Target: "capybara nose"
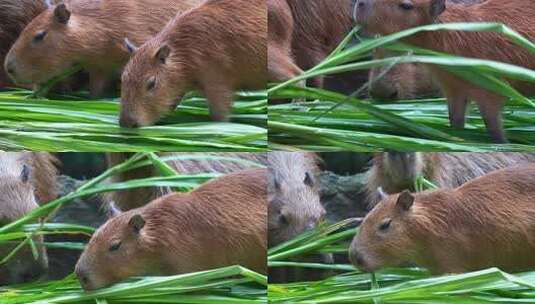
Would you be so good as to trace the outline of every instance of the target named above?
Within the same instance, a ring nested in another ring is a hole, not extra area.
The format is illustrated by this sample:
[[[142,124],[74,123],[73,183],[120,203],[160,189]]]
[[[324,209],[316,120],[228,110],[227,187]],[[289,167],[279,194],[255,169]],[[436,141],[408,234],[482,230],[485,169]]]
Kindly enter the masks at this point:
[[[81,286],[85,290],[91,289],[90,284],[91,286],[89,276],[87,272],[79,269],[75,269],[77,270],[75,271]]]
[[[131,119],[127,114],[126,116],[122,115],[119,122],[119,125],[124,128],[138,128],[139,126],[139,124],[133,119]]]
[[[7,60],[5,65],[5,69],[8,74],[13,77],[14,75],[15,77],[16,69],[15,62],[12,60]]]
[[[355,266],[360,268],[361,267],[364,265],[364,259],[361,253],[356,250],[352,249],[350,252],[349,258],[352,264]]]

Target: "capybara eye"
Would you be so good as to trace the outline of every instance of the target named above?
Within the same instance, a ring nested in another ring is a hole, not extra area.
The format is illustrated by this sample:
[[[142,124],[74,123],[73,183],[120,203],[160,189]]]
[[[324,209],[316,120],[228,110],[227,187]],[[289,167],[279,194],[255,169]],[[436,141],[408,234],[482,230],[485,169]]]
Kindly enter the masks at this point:
[[[149,91],[154,89],[156,85],[156,81],[154,77],[153,77],[149,79],[147,83],[147,90]]]
[[[379,230],[381,231],[385,231],[390,227],[391,223],[392,220],[389,218],[384,220],[383,221],[379,226]]]
[[[120,240],[119,242],[116,242],[112,244],[109,248],[109,251],[115,251],[119,249],[121,245],[121,244]]]
[[[37,33],[34,37],[33,41],[35,42],[39,42],[43,40],[47,34],[47,31],[42,31],[38,33]]]
[[[281,214],[279,216],[279,222],[284,225],[288,225],[289,223],[288,219],[285,215]]]
[[[413,4],[409,1],[405,1],[399,4],[400,8],[404,9],[405,10],[412,10],[414,8]]]

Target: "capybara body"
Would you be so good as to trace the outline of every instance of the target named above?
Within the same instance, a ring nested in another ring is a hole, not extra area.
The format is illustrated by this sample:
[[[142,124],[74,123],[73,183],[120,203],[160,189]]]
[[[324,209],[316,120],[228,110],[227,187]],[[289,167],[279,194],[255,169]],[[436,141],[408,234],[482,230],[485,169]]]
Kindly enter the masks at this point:
[[[423,192],[412,194],[407,191],[389,196],[375,207],[365,218],[350,248],[350,258],[353,264],[362,270],[371,272],[386,267],[410,263],[425,267],[435,274],[466,272],[492,267],[497,267],[508,272],[515,272],[529,270],[535,268],[535,200],[535,164],[530,164],[498,170],[468,182],[457,188]]]
[[[10,223],[24,216],[39,207],[38,203],[45,203],[55,198],[55,181],[56,175],[55,160],[50,154],[25,152],[21,153],[5,153],[0,153],[0,226]],[[24,247],[0,267],[0,285],[15,284],[35,280],[46,272],[48,265],[45,247],[42,246],[43,238],[39,236],[34,238],[39,256],[35,259],[29,246]],[[13,244],[4,244],[0,246],[0,259],[4,258],[19,244],[14,242]]]
[[[180,174],[219,173],[224,174],[251,168],[257,168],[267,165],[267,153],[223,153],[219,152],[207,153],[198,153],[196,156],[191,153],[158,153],[163,160]],[[114,202],[116,207],[123,211],[125,211],[143,206],[150,201],[173,191],[168,187],[144,187],[113,192],[109,193],[107,199]],[[113,182],[123,182],[135,179],[154,177],[160,175],[156,168],[152,165],[148,165],[121,173],[113,176],[110,181]],[[130,158],[132,154],[126,153],[107,153],[107,161],[110,168],[123,162]]]
[[[68,0],[61,4],[50,7],[34,19],[24,30],[6,57],[5,68],[17,84],[41,84],[77,65],[89,72],[90,93],[94,96],[100,96],[114,79],[118,79],[123,66],[127,63],[130,55],[123,45],[126,37],[135,43],[141,44],[156,33],[179,12],[190,8],[203,0],[173,0],[169,1],[155,0],[129,1],[118,0]]]
[[[12,84],[8,76],[5,72],[3,68],[5,57],[12,45],[16,40],[26,25],[35,17],[47,8],[47,7],[44,1],[29,0],[0,0],[0,20],[3,20],[0,24],[0,41],[3,41],[0,45],[0,64],[2,68],[0,68],[0,88],[8,86]]]
[[[369,95],[374,98],[381,100],[403,100],[427,97],[436,97],[441,95],[440,88],[436,82],[432,78],[430,71],[421,64],[413,63],[407,63],[405,64],[398,64],[394,66],[389,70],[385,72],[386,67],[377,67],[370,70],[369,78],[375,80],[370,84],[369,91]],[[377,49],[374,54],[374,59],[383,59],[387,57],[391,57],[396,54],[383,49]],[[461,3],[468,5],[482,2],[484,0],[448,0],[448,2],[457,3]]]
[[[217,121],[226,121],[231,111],[234,92],[239,89],[265,89],[267,81],[267,17],[265,0],[209,0],[187,12],[177,15],[161,32],[135,51],[122,76],[121,112],[120,125],[124,127],[133,127],[150,125],[156,122],[165,114],[173,110],[187,92],[194,89],[199,89],[207,99],[211,117]]]
[[[267,243],[267,200],[267,169],[252,169],[233,173],[217,178],[188,193],[173,193],[158,199],[141,208],[126,212],[111,219],[96,232],[87,246],[76,266],[76,273],[84,289],[89,290],[107,286],[131,276],[142,275],[170,275],[204,270],[233,265],[240,265],[261,273],[266,273]]]
[[[488,0],[480,4],[469,6],[459,4],[447,3],[443,0],[424,0],[412,1],[390,0],[358,0],[356,14],[358,23],[368,32],[379,34],[389,34],[417,26],[436,23],[465,22],[498,22],[506,24],[531,41],[535,41],[535,27],[531,17],[535,14],[535,7],[532,0],[501,1],[497,0]],[[503,35],[491,32],[473,32],[433,31],[418,33],[403,40],[410,44],[424,48],[465,57],[479,58],[503,62],[535,70],[535,56],[528,50],[515,44]],[[441,88],[448,102],[451,127],[464,128],[467,108],[470,101],[474,101],[478,106],[492,140],[496,142],[507,142],[501,120],[501,108],[506,100],[505,96],[482,88],[435,65],[426,65]],[[515,80],[509,80],[510,84],[524,94],[535,94],[535,85]]]
[[[378,188],[387,194],[395,194],[407,189],[413,191],[416,178],[420,175],[433,183],[439,188],[455,188],[470,180],[495,170],[526,163],[535,163],[535,153],[430,153],[414,152],[408,153],[386,152],[376,154],[373,159],[373,166],[367,171],[366,184],[367,200],[370,205],[375,205],[381,198]]]
[[[268,159],[269,180],[268,185],[268,246],[272,247],[289,240],[309,230],[316,228],[326,212],[320,202],[318,174],[319,172],[317,156],[312,153],[290,152],[269,152]],[[276,268],[270,269],[269,278],[270,282],[285,282],[297,280],[313,280],[321,277],[324,273],[318,270],[312,271],[297,271],[293,268]],[[296,260],[314,262],[312,261],[332,262],[332,255],[297,257]]]

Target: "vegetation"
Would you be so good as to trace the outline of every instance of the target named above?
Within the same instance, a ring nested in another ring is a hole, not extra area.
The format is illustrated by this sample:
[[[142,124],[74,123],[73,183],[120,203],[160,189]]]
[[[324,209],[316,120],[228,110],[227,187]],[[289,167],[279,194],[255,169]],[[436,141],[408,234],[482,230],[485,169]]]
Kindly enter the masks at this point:
[[[428,25],[373,39],[363,40],[352,47],[346,47],[359,30],[354,29],[334,52],[320,64],[300,76],[268,88],[269,99],[315,100],[311,102],[296,102],[289,104],[269,106],[269,138],[272,148],[331,151],[348,150],[361,152],[383,150],[420,151],[532,151],[535,143],[535,102],[523,96],[502,80],[506,78],[535,82],[535,71],[507,64],[485,60],[464,58],[422,49],[397,42],[397,40],[420,31],[454,30],[471,31],[495,31],[507,36],[516,43],[535,53],[535,45],[504,25],[489,23],[459,23]],[[437,64],[459,76],[495,92],[500,92],[510,98],[503,110],[505,127],[508,138],[512,144],[504,145],[489,144],[490,140],[479,112],[473,109],[469,112],[466,129],[458,130],[449,127],[447,104],[443,98],[434,99],[412,100],[375,104],[358,97],[367,89],[368,83],[349,96],[325,90],[294,87],[297,82],[319,75],[330,75],[343,72],[364,70],[380,66],[391,67],[396,64],[408,62]],[[394,50],[406,55],[377,60],[370,60],[371,52],[378,47]]]
[[[52,281],[0,287],[0,304],[53,303],[219,303],[265,303],[267,299],[266,289],[267,277],[237,265],[213,270],[165,277],[145,277],[133,278],[110,287],[87,293],[82,290],[73,273],[61,281]],[[160,158],[153,153],[144,154],[140,152],[127,161],[108,170],[72,192],[39,208],[22,218],[0,228],[0,244],[15,241],[21,244],[5,257],[0,257],[0,264],[4,263],[25,245],[36,249],[32,236],[38,235],[79,233],[89,235],[94,232],[94,228],[77,225],[46,223],[51,214],[63,206],[72,203],[74,199],[86,197],[110,191],[140,187],[161,186],[169,186],[182,191],[189,190],[218,175],[215,174],[184,175],[175,172],[162,161],[174,157]],[[121,183],[105,183],[106,179],[112,175],[142,166],[154,165],[163,176],[136,180]],[[62,247],[83,250],[84,244],[72,243],[45,243],[47,247]],[[201,156],[193,155],[182,155],[175,158],[220,158],[216,156]],[[30,224],[39,218],[45,218],[44,224]],[[238,159],[232,159],[237,162],[250,162]]]
[[[179,105],[176,111],[166,117],[159,125],[135,129],[120,128],[118,124],[119,102],[113,99],[101,100],[89,100],[86,95],[67,96],[53,95],[50,99],[36,98],[29,91],[19,90],[0,91],[0,150],[70,151],[113,152],[158,151],[251,151],[251,152],[267,150],[267,96],[265,92],[243,92],[238,94],[234,105],[230,123],[217,123],[210,120],[205,99],[195,95],[191,95]]]

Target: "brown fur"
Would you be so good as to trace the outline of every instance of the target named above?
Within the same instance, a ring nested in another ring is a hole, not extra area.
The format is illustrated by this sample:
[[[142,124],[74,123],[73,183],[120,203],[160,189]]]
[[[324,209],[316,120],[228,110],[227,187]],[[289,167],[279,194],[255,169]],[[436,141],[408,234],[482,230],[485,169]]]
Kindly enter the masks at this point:
[[[2,152],[0,156],[0,207],[0,226],[7,224],[24,216],[39,207],[38,203],[45,203],[56,197],[56,177],[55,158],[47,153],[10,153]],[[39,258],[35,259],[29,246],[24,247],[4,265],[0,265],[0,285],[20,283],[34,280],[46,272],[48,263],[45,247],[40,245],[43,241],[43,237],[35,237]],[[5,257],[15,248],[16,244],[5,244],[0,247],[0,260]]]
[[[267,60],[267,21],[265,0],[209,0],[201,5],[183,14],[178,15],[161,32],[138,49],[125,69],[123,76],[120,125],[124,127],[134,127],[154,124],[165,114],[173,110],[187,92],[193,89],[199,89],[207,97],[211,117],[217,121],[227,120],[231,110],[234,92],[239,89],[265,89],[267,78],[266,72]]]
[[[3,20],[0,24],[0,41],[3,41],[0,45],[0,64],[2,67],[7,53],[26,25],[35,17],[47,8],[44,1],[34,0],[0,0],[0,20]],[[0,68],[0,88],[12,85],[10,80],[3,68]]]
[[[258,272],[266,273],[267,243],[266,235],[267,223],[267,192],[266,169],[254,169],[229,174],[213,180],[188,193],[173,193],[156,200],[144,207],[126,212],[110,220],[96,232],[87,246],[76,266],[76,272],[84,289],[89,290],[107,286],[131,276],[142,275],[170,275],[204,270],[238,264]],[[138,233],[133,229],[131,219],[136,215],[141,216],[146,224]],[[115,251],[110,252],[108,248],[117,241],[121,241],[121,247]]]
[[[382,77],[372,82],[369,89],[370,96],[377,99],[386,100],[402,100],[441,96],[440,87],[434,82],[430,73],[422,64],[410,63],[405,64],[399,64],[393,67]],[[374,54],[374,59],[384,59],[384,58],[393,56],[396,54],[383,49],[378,49]],[[385,67],[379,67],[370,69],[369,79],[374,79],[383,73]],[[447,0],[453,3],[461,3],[468,5],[482,2],[482,0]]]
[[[531,41],[535,41],[535,27],[531,17],[535,14],[535,7],[532,0],[518,0],[512,1],[490,0],[483,3],[467,7],[463,5],[448,3],[445,11],[440,14],[440,5],[444,4],[444,0],[413,0],[414,10],[404,10],[399,7],[402,0],[358,0],[361,4],[357,14],[359,23],[369,32],[381,34],[388,34],[416,26],[434,23],[465,22],[500,22],[509,26]],[[440,31],[436,32],[422,32],[404,40],[416,46],[465,57],[479,58],[503,62],[528,68],[535,69],[535,56],[525,49],[516,45],[503,35],[489,32],[465,32]],[[496,142],[505,142],[506,140],[501,120],[501,109],[506,100],[504,96],[481,88],[467,80],[457,77],[438,66],[428,65],[430,71],[439,84],[448,101],[450,116],[450,122],[453,127],[464,128],[467,105],[472,100],[477,104],[481,112],[491,138]],[[510,80],[510,84],[524,94],[535,94],[535,84]],[[436,8],[438,16],[431,15],[432,8]]]
[[[289,152],[269,152],[268,157],[269,180],[268,187],[268,246],[272,247],[289,240],[307,231],[315,228],[323,218],[325,211],[320,202],[319,193],[319,178],[318,157],[313,153]],[[290,268],[282,268],[278,267],[269,270],[269,282],[285,282],[297,280],[311,280],[320,279],[325,273],[319,270],[308,270],[300,271]],[[295,260],[314,262],[332,262],[332,255],[323,255],[319,256],[296,257]]]
[[[462,186],[455,189],[447,189],[411,194],[407,192],[390,196],[380,203],[365,218],[350,248],[350,258],[355,265],[365,271],[375,271],[383,267],[396,266],[405,263],[415,263],[437,274],[473,271],[490,267],[498,267],[504,271],[515,272],[533,269],[535,265],[535,207],[533,199],[535,195],[535,163],[496,171],[466,183]],[[378,229],[390,220],[389,229]]]
[[[409,153],[392,153],[377,153],[373,159],[373,165],[367,173],[366,190],[369,204],[375,205],[381,198],[377,190],[380,186],[386,194],[395,194],[407,189],[414,191],[414,183],[417,176],[422,176],[440,188],[455,188],[470,180],[495,170],[530,162],[535,164],[535,153],[423,153],[419,152]]]
[[[14,79],[21,84],[39,84],[44,83],[54,76],[60,74],[75,64],[80,64],[90,73],[90,91],[93,96],[100,96],[108,85],[111,80],[117,77],[129,58],[129,54],[123,45],[124,38],[128,38],[135,43],[140,44],[159,31],[178,12],[188,9],[203,0],[174,0],[170,1],[154,0],[133,1],[115,0],[66,0],[66,5],[71,14],[67,24],[60,23],[53,15],[57,6],[51,7],[34,19],[21,34],[6,58],[6,65],[11,64],[15,69]],[[42,41],[37,43],[33,41],[35,36],[44,30],[48,32]]]
[[[181,174],[214,173],[225,174],[253,167],[264,166],[267,164],[267,153],[160,153],[160,157],[188,157],[194,155],[200,158],[207,156],[219,157],[219,159],[208,160],[187,158],[170,160],[166,163]],[[107,201],[113,201],[119,209],[125,211],[143,206],[153,199],[162,196],[173,191],[167,187],[160,187],[158,188],[139,188],[120,191],[112,192],[107,196]],[[111,182],[122,182],[136,179],[147,178],[160,175],[154,167],[150,165],[135,169],[116,175],[111,178]],[[123,162],[132,155],[128,153],[107,153],[108,166],[110,168]]]

